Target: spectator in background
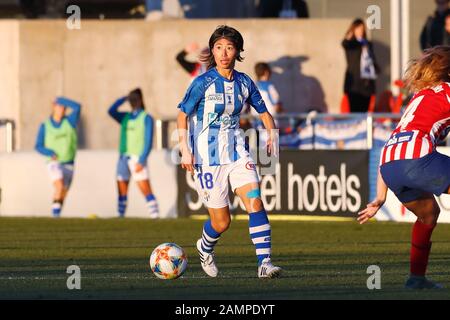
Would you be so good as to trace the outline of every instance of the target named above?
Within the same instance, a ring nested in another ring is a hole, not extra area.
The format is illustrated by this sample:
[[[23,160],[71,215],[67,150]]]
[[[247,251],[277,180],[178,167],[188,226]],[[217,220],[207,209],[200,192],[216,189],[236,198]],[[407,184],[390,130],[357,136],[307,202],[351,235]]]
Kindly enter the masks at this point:
[[[119,217],[124,217],[127,204],[128,185],[131,177],[136,180],[139,188],[146,198],[148,214],[151,219],[155,219],[159,217],[159,212],[158,205],[149,182],[149,176],[147,166],[147,159],[151,151],[153,136],[153,119],[145,110],[142,92],[139,88],[137,88],[124,97],[120,98],[110,107],[108,112],[110,116],[120,124],[121,128],[119,149],[120,155],[117,167],[118,207]],[[118,110],[127,100],[131,106],[132,112],[119,112]]]
[[[52,209],[52,213],[55,218],[59,217],[62,209],[63,203],[70,187],[72,181],[74,166],[74,162],[77,149],[77,134],[76,129],[80,116],[81,104],[63,97],[58,97],[53,103],[53,108],[51,116],[40,126],[35,146],[36,151],[47,157],[47,167],[49,175],[54,187],[54,191]],[[66,115],[67,110],[71,110],[70,114]]]
[[[189,54],[197,52],[199,49],[199,44],[194,42],[189,44],[181,51],[177,54],[176,59],[177,61],[184,70],[190,74],[192,81],[196,77],[204,73],[207,69],[205,63],[201,62],[203,57],[208,55],[209,51],[208,47],[203,48],[198,55],[196,63],[185,59]]]
[[[262,97],[266,105],[268,112],[273,116],[282,111],[281,104],[279,97],[279,94],[274,85],[270,80],[272,71],[269,64],[263,62],[259,62],[254,67],[257,80],[255,84],[259,90]],[[257,119],[251,122],[254,128],[263,128],[263,123],[259,119],[259,114],[253,109],[255,108],[250,108],[252,115]],[[278,128],[277,122],[275,119],[275,123]]]
[[[376,91],[376,80],[379,69],[375,57],[372,43],[367,40],[366,29],[363,19],[355,19],[352,23],[346,34],[342,44],[345,52],[347,63],[347,67],[345,75],[344,92],[345,96],[348,100],[350,107],[350,112],[368,112],[372,97]]]
[[[296,15],[293,17],[301,18],[309,18],[309,12],[307,4],[304,0],[260,0],[259,10],[261,18],[278,18],[282,12],[291,11]]]
[[[445,29],[444,34],[443,45],[445,45],[450,46],[450,12],[446,15],[445,24]]]
[[[449,2],[450,0],[435,0],[437,7],[435,12],[433,16],[429,16],[421,33],[420,39],[420,43],[422,51],[435,46],[444,44],[445,28],[445,24],[446,16],[450,13]]]

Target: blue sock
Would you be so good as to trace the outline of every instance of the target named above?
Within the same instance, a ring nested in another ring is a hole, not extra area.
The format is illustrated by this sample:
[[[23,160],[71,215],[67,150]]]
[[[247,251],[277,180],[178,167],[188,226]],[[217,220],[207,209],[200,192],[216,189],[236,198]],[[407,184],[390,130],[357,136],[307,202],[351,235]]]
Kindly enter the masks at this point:
[[[271,252],[271,229],[267,214],[265,210],[261,210],[261,211],[249,214],[249,231],[251,239],[256,249],[256,253],[258,261],[258,265],[261,265],[262,261],[266,258],[270,258]]]
[[[118,210],[119,216],[123,217],[125,214],[126,209],[127,205],[127,195],[123,196],[119,195],[118,198]]]
[[[62,202],[58,201],[54,201],[52,205],[52,213],[54,217],[59,217],[62,209]]]
[[[204,224],[202,236],[202,242],[201,246],[203,251],[209,253],[213,252],[214,248],[214,247],[217,243],[219,239],[221,234],[214,230],[211,223],[211,220],[207,220]]]
[[[150,194],[146,196],[147,205],[148,213],[149,213],[151,217],[155,217],[159,216],[159,209],[158,204],[154,195],[155,194]]]

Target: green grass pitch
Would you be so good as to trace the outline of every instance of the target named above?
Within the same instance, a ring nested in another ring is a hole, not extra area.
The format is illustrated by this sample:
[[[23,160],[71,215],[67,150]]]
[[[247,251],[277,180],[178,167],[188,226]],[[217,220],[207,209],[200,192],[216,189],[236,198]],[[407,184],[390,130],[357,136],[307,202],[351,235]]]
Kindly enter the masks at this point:
[[[249,238],[246,221],[233,221],[231,227],[222,237],[215,251],[220,274],[216,279],[208,278],[201,269],[194,244],[201,233],[202,221],[187,219],[165,220],[156,221],[135,219],[52,219],[0,218],[0,299],[234,299],[450,299],[450,290],[412,292],[402,288],[409,269],[408,264],[410,224],[376,222],[361,226],[354,222],[272,222],[273,260],[284,269],[283,278],[260,281],[256,276],[256,260],[253,246]],[[164,242],[174,242],[185,248],[189,260],[188,269],[182,278],[175,280],[159,280],[149,270],[148,259],[153,247]],[[429,277],[450,289],[450,225],[440,224],[435,231],[429,269]],[[378,265],[381,269],[381,290],[368,290],[366,284],[368,276],[366,272],[368,265]],[[67,266],[74,264],[81,268],[81,290],[67,290]]]

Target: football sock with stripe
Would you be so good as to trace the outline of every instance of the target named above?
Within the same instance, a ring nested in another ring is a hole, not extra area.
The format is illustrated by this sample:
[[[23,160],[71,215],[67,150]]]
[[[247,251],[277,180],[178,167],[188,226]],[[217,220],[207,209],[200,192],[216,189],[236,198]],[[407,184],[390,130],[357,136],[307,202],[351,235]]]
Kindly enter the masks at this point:
[[[150,194],[146,196],[147,206],[148,213],[149,213],[151,217],[158,217],[159,215],[159,209],[158,204],[154,195],[155,194]]]
[[[213,252],[214,248],[214,247],[217,243],[219,239],[221,234],[214,230],[213,226],[212,228],[211,220],[207,220],[204,224],[202,236],[202,242],[201,246],[203,251],[209,253]]]
[[[256,253],[258,261],[258,265],[261,265],[263,260],[266,258],[270,258],[271,252],[271,228],[265,209],[257,212],[251,213],[249,215],[249,230],[251,239],[256,249]]]
[[[62,209],[62,204],[64,203],[60,200],[54,200],[52,206],[52,213],[54,217],[59,217]]]
[[[125,214],[126,209],[127,205],[127,195],[119,195],[118,198],[118,212],[120,217],[123,217]]]

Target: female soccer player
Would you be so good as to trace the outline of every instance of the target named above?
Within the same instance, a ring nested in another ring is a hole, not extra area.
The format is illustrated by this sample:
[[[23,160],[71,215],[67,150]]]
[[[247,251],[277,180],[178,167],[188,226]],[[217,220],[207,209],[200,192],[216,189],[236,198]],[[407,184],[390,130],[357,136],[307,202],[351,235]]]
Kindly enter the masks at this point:
[[[118,99],[109,109],[109,115],[117,121],[121,125],[120,144],[119,150],[120,155],[117,167],[118,203],[118,211],[119,217],[124,217],[127,204],[127,197],[129,181],[131,176],[136,180],[139,188],[146,198],[148,213],[150,218],[155,219],[159,217],[159,209],[149,181],[149,177],[147,167],[147,159],[151,151],[153,136],[153,118],[144,110],[143,95],[139,88],[130,92],[129,95]],[[133,112],[119,112],[118,109],[125,101],[129,101]]]
[[[249,228],[252,241],[255,245],[258,262],[258,277],[263,278],[272,278],[280,275],[282,269],[271,264],[271,230],[268,218],[260,197],[259,181],[253,160],[245,149],[244,140],[239,134],[239,119],[244,103],[248,103],[257,110],[264,125],[273,134],[275,127],[273,119],[267,110],[263,100],[253,81],[245,74],[234,70],[236,60],[243,61],[241,54],[244,42],[242,36],[236,29],[226,26],[219,26],[212,34],[209,41],[208,71],[196,78],[190,86],[183,100],[178,107],[180,109],[177,120],[182,161],[182,167],[195,175],[196,188],[211,217],[204,225],[202,237],[196,242],[203,270],[211,277],[217,277],[218,271],[214,259],[214,247],[217,243],[221,234],[227,230],[230,224],[230,217],[228,193],[228,180],[233,192],[241,198],[249,215]],[[273,135],[268,141],[268,151],[273,152]],[[187,124],[189,120],[189,136],[192,152],[188,144]]]
[[[71,184],[73,175],[74,165],[74,161],[77,149],[77,134],[76,129],[80,115],[81,104],[63,97],[58,97],[53,103],[53,108],[51,117],[42,124],[39,129],[35,146],[37,151],[48,158],[47,166],[50,178],[54,187],[54,192],[52,208],[53,217],[59,217],[62,209],[63,203]],[[71,113],[66,116],[66,109],[71,109]]]
[[[386,198],[387,188],[391,189],[406,208],[413,212],[418,218],[413,227],[410,257],[410,275],[404,287],[412,289],[438,288],[442,286],[425,278],[431,246],[431,236],[437,222],[440,210],[434,196],[444,193],[450,193],[450,158],[436,151],[436,144],[445,139],[450,130],[450,46],[440,46],[425,51],[424,55],[419,59],[412,61],[405,75],[406,83],[410,90],[416,92],[399,124],[382,150],[377,186],[377,198],[359,213],[358,221],[362,224],[366,222],[375,215],[384,203]]]

